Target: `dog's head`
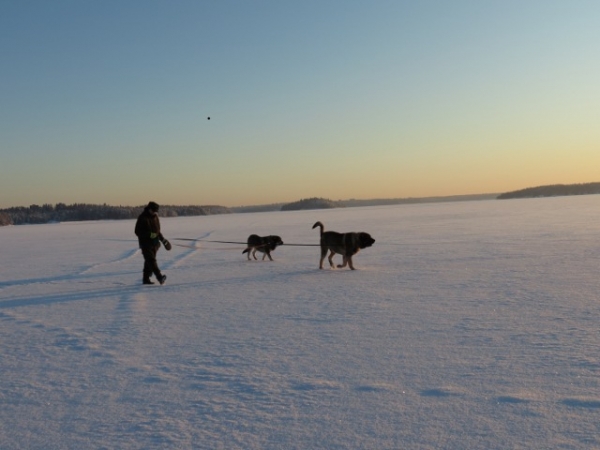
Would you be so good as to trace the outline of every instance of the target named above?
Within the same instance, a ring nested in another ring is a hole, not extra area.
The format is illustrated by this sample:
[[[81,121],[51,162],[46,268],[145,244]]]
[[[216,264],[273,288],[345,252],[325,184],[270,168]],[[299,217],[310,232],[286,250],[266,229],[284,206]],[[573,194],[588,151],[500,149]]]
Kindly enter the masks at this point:
[[[271,235],[264,238],[268,246],[271,250],[275,250],[277,246],[282,245],[284,244],[280,236],[275,235]]]
[[[369,233],[363,232],[359,232],[358,235],[359,248],[363,249],[371,246],[375,243],[375,239],[373,239]]]

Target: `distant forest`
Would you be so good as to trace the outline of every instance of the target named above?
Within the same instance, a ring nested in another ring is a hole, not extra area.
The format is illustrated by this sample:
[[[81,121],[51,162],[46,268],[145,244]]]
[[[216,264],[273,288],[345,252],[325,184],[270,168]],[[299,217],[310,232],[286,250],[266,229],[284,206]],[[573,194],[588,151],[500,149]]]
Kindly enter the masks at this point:
[[[600,182],[593,183],[566,185],[552,185],[529,188],[500,194],[463,195],[439,197],[375,199],[359,200],[355,199],[343,200],[333,200],[315,197],[288,203],[277,203],[265,205],[243,206],[230,208],[216,205],[200,206],[191,205],[187,206],[161,205],[159,215],[163,217],[198,216],[221,214],[279,211],[287,211],[352,207],[464,201],[523,198],[575,195],[600,194]],[[39,224],[56,222],[135,219],[142,211],[145,206],[118,206],[87,204],[70,204],[59,203],[55,205],[48,204],[0,209],[0,226],[27,224]]]
[[[6,225],[37,224],[56,222],[134,219],[141,213],[145,205],[135,207],[86,204],[75,204],[67,205],[62,202],[55,205],[48,204],[40,205],[32,205],[28,207],[16,207],[0,210],[0,226]],[[159,215],[163,217],[192,216],[231,213],[231,209],[220,206],[179,206],[161,205]]]
[[[286,204],[281,207],[281,211],[290,211],[312,209],[329,209],[339,207],[344,207],[343,202],[338,201],[338,202],[327,199],[314,197],[316,198],[303,199],[299,201],[291,203]]]
[[[561,184],[533,187],[501,194],[496,198],[501,199],[529,198],[562,196],[583,195],[600,194],[600,182],[595,182],[593,183],[575,184],[565,185]]]
[[[290,203],[280,203],[265,205],[235,207],[231,208],[233,212],[239,213],[248,212],[285,211],[323,209],[346,207],[378,206],[444,202],[467,201],[496,199],[498,193],[493,194],[458,195],[454,196],[393,198],[363,199],[333,200],[315,197]]]
[[[385,205],[462,201],[496,199],[497,194],[482,194],[480,195],[465,195],[441,197],[381,199],[361,200],[332,200],[314,197],[289,203],[279,203],[264,205],[234,207],[230,208],[216,205],[200,206],[183,206],[161,205],[159,213],[161,217],[196,216],[219,214],[302,210]],[[105,204],[70,204],[59,203],[55,205],[48,204],[0,209],[0,226],[28,224],[40,224],[58,222],[81,221],[135,219],[142,211],[145,206],[113,206]]]
[[[222,214],[279,211],[286,211],[369,206],[463,201],[546,197],[600,194],[600,182],[564,185],[560,184],[534,187],[498,194],[459,195],[455,196],[410,198],[373,199],[361,200],[354,199],[344,200],[333,200],[315,197],[288,203],[277,203],[264,205],[244,206],[230,208],[218,205],[188,206],[161,205],[159,215],[163,217],[196,216]],[[48,204],[0,209],[0,226],[27,224],[39,224],[56,222],[135,219],[142,211],[145,206],[118,206],[90,204],[70,204],[59,203],[55,205]]]

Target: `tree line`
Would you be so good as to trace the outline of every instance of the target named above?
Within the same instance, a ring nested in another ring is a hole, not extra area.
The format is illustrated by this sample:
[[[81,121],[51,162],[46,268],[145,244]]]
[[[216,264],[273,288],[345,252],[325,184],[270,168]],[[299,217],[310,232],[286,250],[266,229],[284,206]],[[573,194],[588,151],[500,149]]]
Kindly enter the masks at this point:
[[[496,198],[500,199],[530,198],[541,197],[568,196],[573,195],[583,195],[600,194],[600,182],[593,182],[595,183],[571,184],[567,185],[561,184],[549,185],[533,187],[505,193],[501,194]]]
[[[313,197],[313,198],[304,199],[294,202],[286,204],[281,207],[281,211],[291,211],[313,209],[327,209],[340,207],[344,206],[342,202],[337,201],[333,201],[329,199]]]
[[[69,205],[59,203],[55,204],[31,205],[27,207],[14,207],[0,210],[0,226],[27,224],[40,224],[56,222],[135,219],[142,212],[145,206],[113,206],[105,204],[100,205],[94,204],[84,204],[78,203]],[[159,215],[163,217],[192,216],[217,214],[232,213],[229,208],[216,205],[200,206],[183,206],[161,205]]]
[[[308,209],[326,209],[330,208],[434,202],[480,200],[495,198],[502,199],[600,194],[600,182],[590,183],[565,185],[561,184],[533,187],[500,194],[463,195],[446,197],[404,198],[360,200],[355,199],[334,201],[329,199],[313,197],[286,204],[282,203],[230,208],[217,205],[187,206],[161,205],[159,215],[163,217],[192,216],[201,216],[205,215],[271,211],[290,211]],[[79,203],[68,205],[59,202],[58,204],[31,205],[27,207],[14,207],[0,210],[0,226],[27,224],[39,224],[55,222],[134,219],[142,212],[144,206],[117,206]]]

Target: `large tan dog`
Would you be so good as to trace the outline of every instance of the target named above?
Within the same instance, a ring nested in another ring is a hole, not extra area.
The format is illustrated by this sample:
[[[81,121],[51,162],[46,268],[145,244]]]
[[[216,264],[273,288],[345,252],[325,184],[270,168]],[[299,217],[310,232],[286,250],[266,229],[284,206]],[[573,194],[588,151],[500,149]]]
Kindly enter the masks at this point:
[[[248,260],[250,260],[250,253],[257,261],[256,254],[257,251],[264,253],[263,257],[263,261],[267,255],[272,262],[271,251],[275,250],[277,246],[284,244],[280,236],[272,235],[263,237],[253,234],[248,237],[247,244],[247,248],[241,253],[247,253]]]
[[[323,224],[319,221],[314,224],[312,228],[320,227],[320,240],[321,254],[319,268],[323,270],[323,263],[328,251],[331,251],[328,258],[331,268],[335,267],[332,258],[337,253],[343,256],[343,264],[336,266],[343,269],[347,264],[353,270],[355,270],[352,260],[352,256],[359,252],[359,250],[372,246],[376,241],[367,232],[356,232],[340,233],[333,231],[329,231],[325,232]]]

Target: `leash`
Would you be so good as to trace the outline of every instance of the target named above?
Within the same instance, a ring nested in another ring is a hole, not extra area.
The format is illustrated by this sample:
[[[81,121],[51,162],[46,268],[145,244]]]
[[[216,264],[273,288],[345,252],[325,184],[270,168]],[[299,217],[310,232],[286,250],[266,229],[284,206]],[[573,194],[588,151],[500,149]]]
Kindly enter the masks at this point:
[[[189,241],[196,241],[213,243],[236,244],[243,245],[247,245],[247,242],[227,241],[209,240],[203,239],[181,238],[172,238],[172,240]],[[291,246],[320,246],[320,244],[289,244],[285,243],[280,245]],[[264,244],[255,247],[260,247],[265,246],[270,244]]]
[[[173,240],[188,241],[193,241],[198,242],[196,241],[205,242],[219,243],[232,244],[238,244],[245,245],[248,243],[244,242],[224,241],[210,240],[202,239],[182,238],[173,238]]]

